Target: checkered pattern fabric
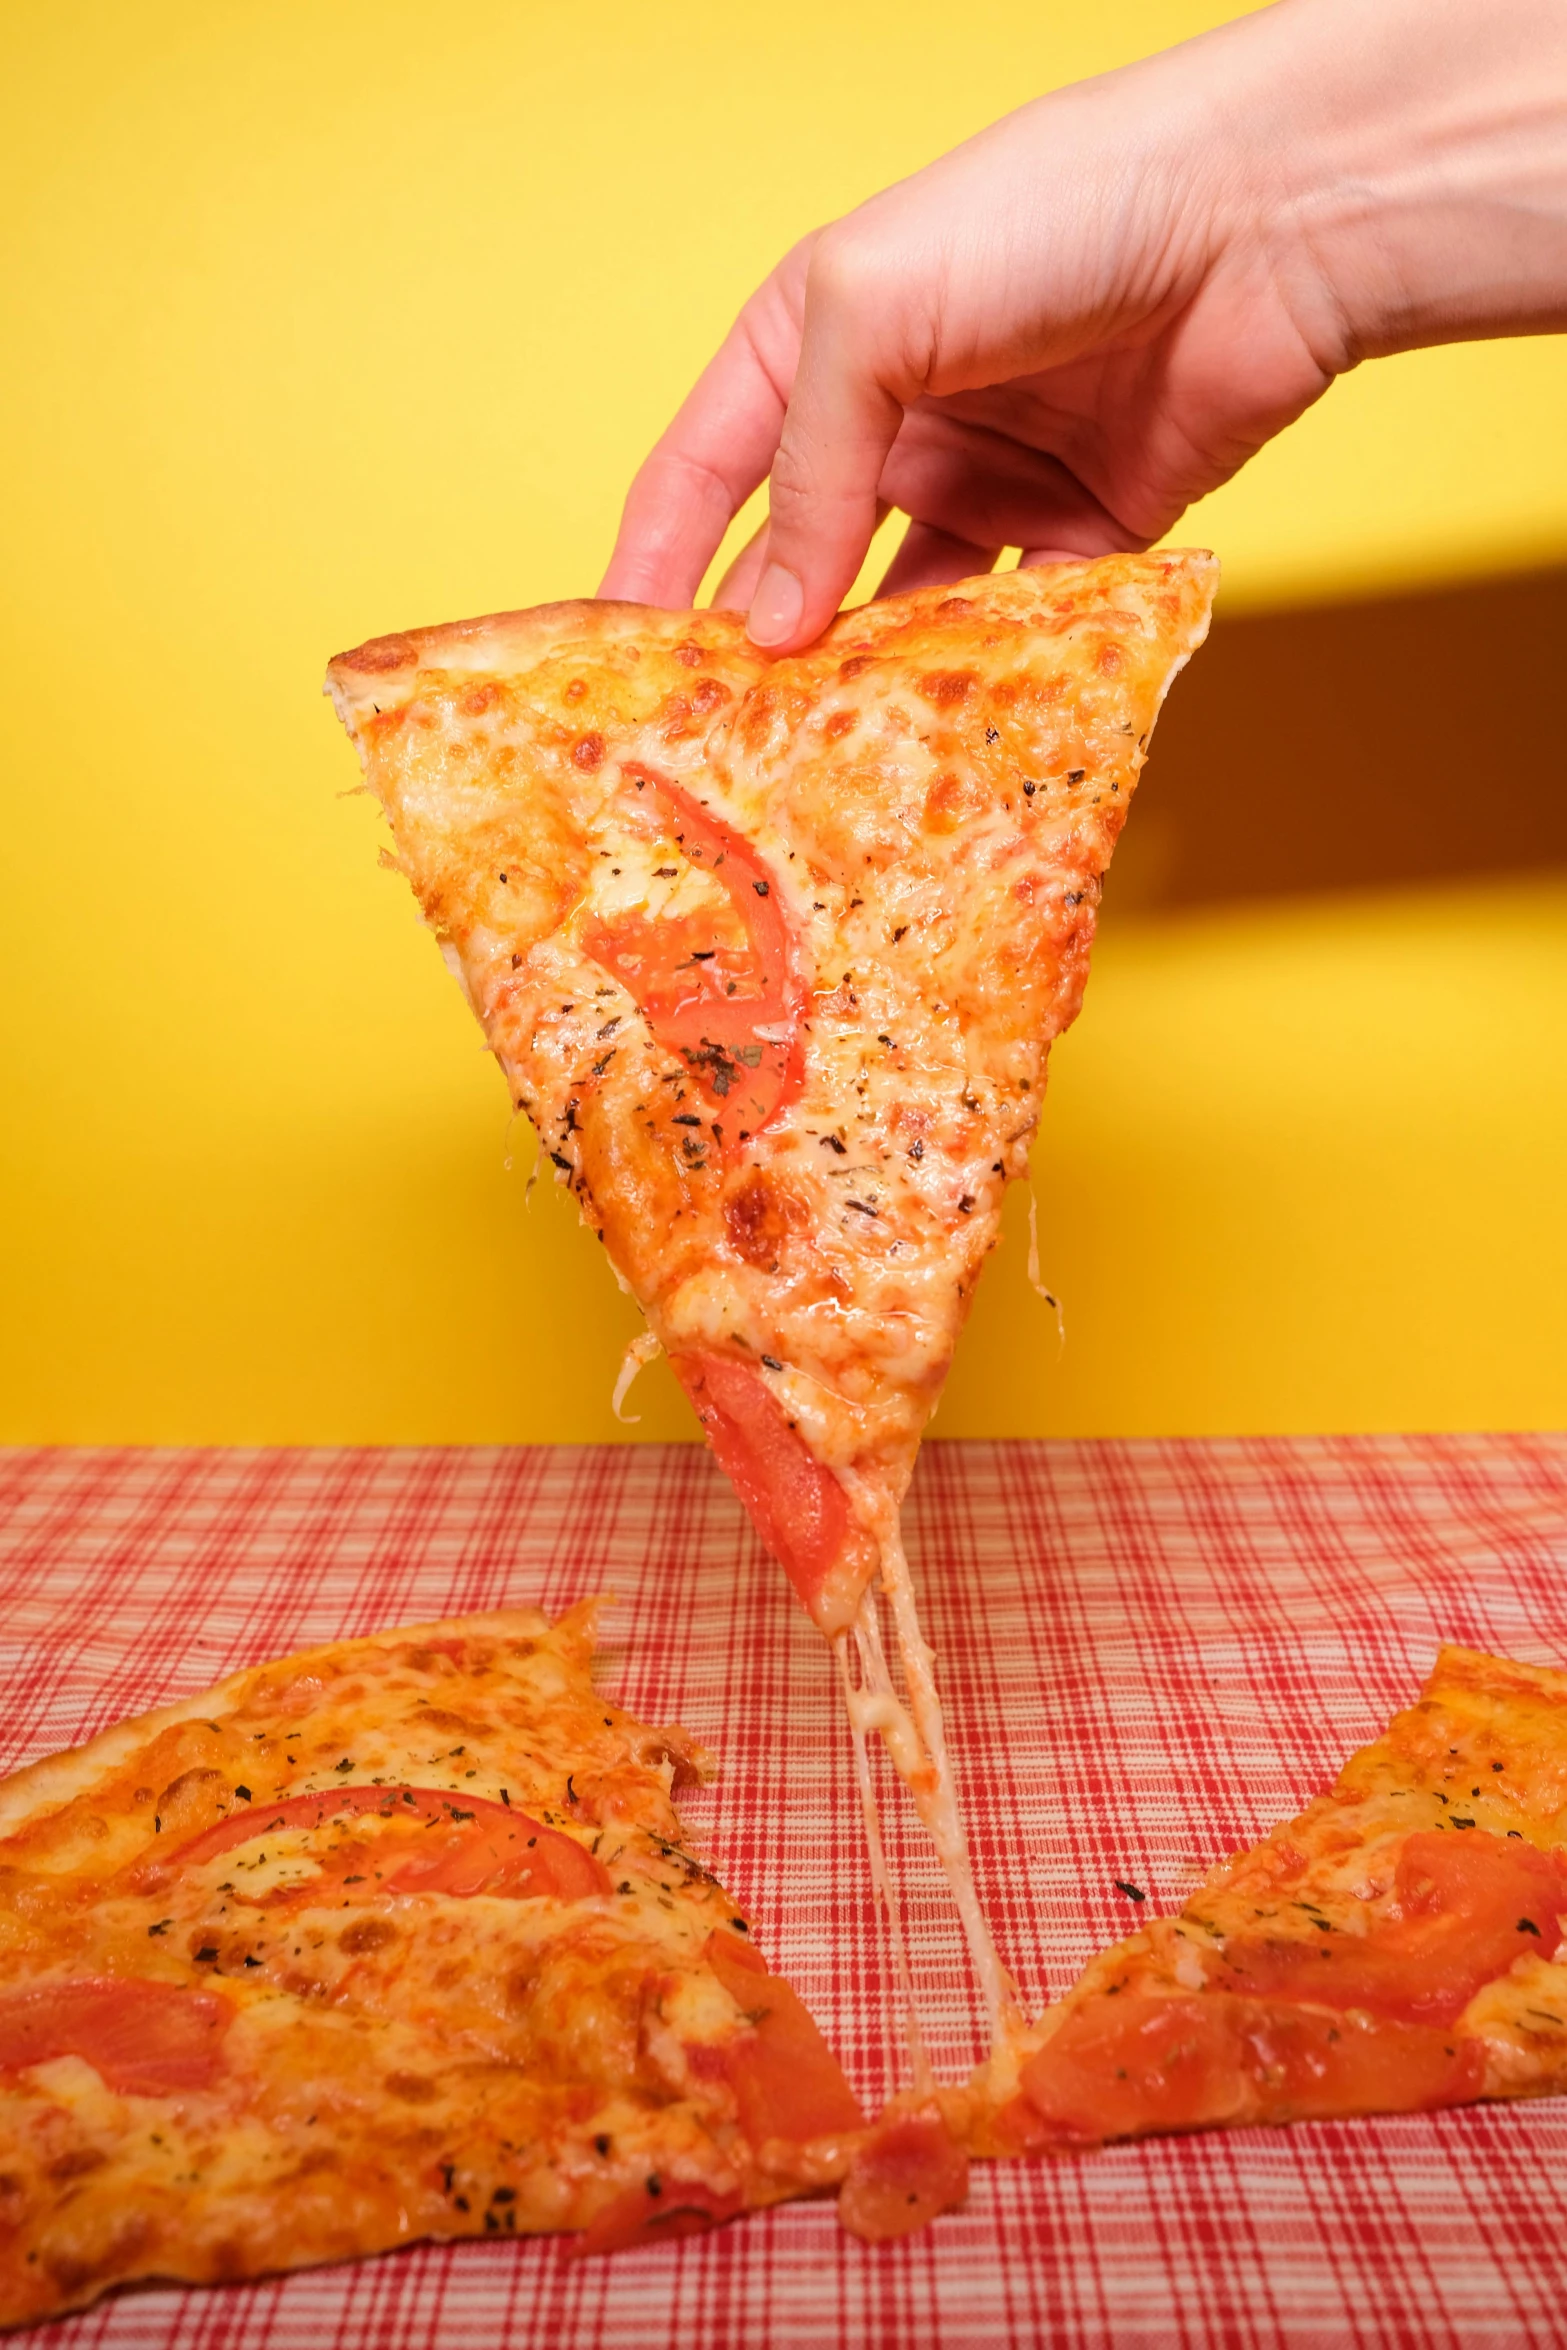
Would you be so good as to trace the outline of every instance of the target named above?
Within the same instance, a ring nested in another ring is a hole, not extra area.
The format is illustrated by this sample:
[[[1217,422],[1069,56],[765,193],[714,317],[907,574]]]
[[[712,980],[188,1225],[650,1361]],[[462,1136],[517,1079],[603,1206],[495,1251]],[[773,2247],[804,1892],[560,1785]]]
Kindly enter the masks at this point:
[[[1172,1907],[1198,1870],[1295,1808],[1415,1690],[1442,1637],[1560,1666],[1567,1661],[1567,1438],[1532,1436],[1188,1444],[931,1444],[906,1516],[989,1908],[1032,2005],[1138,1914],[1117,1879]],[[899,2037],[826,1652],[757,1548],[711,1463],[694,1448],[484,1451],[18,1452],[0,1456],[0,1756],[7,1768],[249,1662],[350,1633],[525,1600],[552,1609],[597,1590],[617,1594],[601,1680],[645,1716],[680,1719],[719,1752],[719,1783],[686,1805],[688,1828],[756,1918],[760,1943],[803,1991],[871,2105],[897,2084]],[[1557,2345],[1567,2330],[1567,2101],[1144,2143],[1073,2160],[979,2168],[968,2207],[910,2241],[869,2250],[839,2232],[831,2205],[797,2205],[655,2251],[567,2267],[556,2243],[463,2244],[223,2291],[136,2293],[42,2333],[47,2342],[208,2350],[515,2345],[517,2350],[739,2350],[748,2345],[1259,2345]],[[908,1891],[921,1987],[939,2062],[954,2073],[978,2053],[957,1935],[917,1828],[889,1801],[892,1856]]]

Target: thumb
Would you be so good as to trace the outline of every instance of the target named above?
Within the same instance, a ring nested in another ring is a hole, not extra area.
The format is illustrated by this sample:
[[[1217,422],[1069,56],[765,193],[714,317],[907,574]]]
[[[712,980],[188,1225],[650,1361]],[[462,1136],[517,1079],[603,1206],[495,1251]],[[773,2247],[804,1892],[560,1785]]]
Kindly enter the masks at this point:
[[[896,384],[884,360],[896,343],[887,270],[878,252],[831,229],[816,244],[807,279],[799,360],[770,480],[767,562],[751,599],[747,627],[754,642],[772,652],[792,651],[812,642],[832,619],[857,574],[884,509],[878,506],[878,483],[915,387]]]

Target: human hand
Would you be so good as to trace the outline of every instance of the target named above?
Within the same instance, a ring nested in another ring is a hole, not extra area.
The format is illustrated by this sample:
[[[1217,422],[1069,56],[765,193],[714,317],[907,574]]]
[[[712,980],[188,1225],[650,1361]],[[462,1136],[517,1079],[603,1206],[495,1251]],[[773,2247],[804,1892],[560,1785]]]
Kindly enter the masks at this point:
[[[882,592],[974,574],[1016,544],[1025,563],[1150,545],[1363,356],[1427,341],[1567,324],[1567,9],[1562,0],[1279,0],[1281,4],[1128,69],[1038,100],[794,248],[758,291],[635,480],[602,593],[688,605],[732,516],[770,469],[770,519],[721,584],[717,601],[748,610],[754,640],[781,651],[810,642],[836,611],[888,506],[912,518]]]

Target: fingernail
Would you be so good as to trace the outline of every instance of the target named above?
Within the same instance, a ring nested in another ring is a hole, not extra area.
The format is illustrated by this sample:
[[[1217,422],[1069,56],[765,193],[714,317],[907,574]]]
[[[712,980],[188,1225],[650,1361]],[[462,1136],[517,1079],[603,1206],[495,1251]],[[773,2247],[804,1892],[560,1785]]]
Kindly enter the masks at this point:
[[[784,642],[796,632],[803,607],[803,590],[799,580],[788,568],[770,563],[763,573],[751,602],[747,620],[747,631],[752,641],[764,647]]]

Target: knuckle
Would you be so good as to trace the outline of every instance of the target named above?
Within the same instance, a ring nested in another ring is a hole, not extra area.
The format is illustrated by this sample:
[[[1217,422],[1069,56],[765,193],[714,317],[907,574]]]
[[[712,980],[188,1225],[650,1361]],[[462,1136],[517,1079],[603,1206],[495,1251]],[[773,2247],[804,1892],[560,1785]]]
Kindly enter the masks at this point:
[[[825,451],[819,463],[817,453],[793,440],[781,442],[769,480],[769,508],[775,551],[779,539],[791,540],[798,529],[813,535],[824,526],[834,530],[851,526],[863,508],[868,510],[874,500],[874,483],[868,487],[856,474],[846,474]]]
[[[886,299],[895,271],[883,240],[852,218],[822,231],[812,251],[807,274],[807,301],[850,320],[859,321]]]
[[[797,437],[786,428],[772,467],[769,484],[769,503],[774,516],[795,513],[814,502],[820,488],[808,455],[799,445]]]

